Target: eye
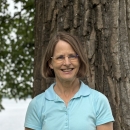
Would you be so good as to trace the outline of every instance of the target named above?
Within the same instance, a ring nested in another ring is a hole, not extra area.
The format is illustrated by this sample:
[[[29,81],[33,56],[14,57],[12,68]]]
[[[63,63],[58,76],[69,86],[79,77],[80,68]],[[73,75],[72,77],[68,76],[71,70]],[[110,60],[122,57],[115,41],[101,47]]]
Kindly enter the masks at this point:
[[[68,56],[70,57],[68,58],[73,59],[75,59],[79,56],[75,54],[72,54]]]
[[[63,55],[59,55],[61,56],[56,57],[56,60],[64,60],[65,57]]]

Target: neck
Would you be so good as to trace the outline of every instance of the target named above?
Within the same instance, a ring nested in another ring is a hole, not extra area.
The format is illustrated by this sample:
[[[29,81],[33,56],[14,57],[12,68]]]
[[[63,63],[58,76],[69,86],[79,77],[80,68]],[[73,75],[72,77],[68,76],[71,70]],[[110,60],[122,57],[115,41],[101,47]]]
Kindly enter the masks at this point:
[[[66,105],[67,103],[75,94],[79,89],[80,85],[80,82],[78,78],[77,77],[74,81],[68,82],[58,82],[60,81],[56,82],[56,84],[54,88],[55,92],[65,101]]]

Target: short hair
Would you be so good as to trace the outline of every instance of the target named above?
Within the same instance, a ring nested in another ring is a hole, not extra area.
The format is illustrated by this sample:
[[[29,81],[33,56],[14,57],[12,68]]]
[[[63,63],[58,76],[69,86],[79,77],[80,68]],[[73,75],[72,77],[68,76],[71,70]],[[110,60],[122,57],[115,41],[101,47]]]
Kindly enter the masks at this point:
[[[54,69],[51,69],[49,65],[52,59],[51,57],[53,56],[55,47],[56,45],[59,41],[60,40],[67,42],[71,46],[78,56],[80,65],[79,70],[77,74],[77,77],[84,77],[86,75],[87,69],[87,59],[84,51],[80,41],[79,41],[77,37],[71,34],[64,32],[57,32],[50,40],[48,45],[43,56],[41,69],[41,73],[44,78],[55,78],[55,74],[53,70]]]

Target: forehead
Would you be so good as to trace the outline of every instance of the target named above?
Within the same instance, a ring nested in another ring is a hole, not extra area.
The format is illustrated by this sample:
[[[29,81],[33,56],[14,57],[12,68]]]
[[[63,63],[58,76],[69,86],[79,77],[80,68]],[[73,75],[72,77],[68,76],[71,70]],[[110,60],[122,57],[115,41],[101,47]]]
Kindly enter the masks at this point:
[[[57,55],[60,54],[66,54],[75,53],[74,49],[72,47],[70,44],[64,41],[60,40],[60,42],[59,40],[54,49],[54,55],[57,54]]]

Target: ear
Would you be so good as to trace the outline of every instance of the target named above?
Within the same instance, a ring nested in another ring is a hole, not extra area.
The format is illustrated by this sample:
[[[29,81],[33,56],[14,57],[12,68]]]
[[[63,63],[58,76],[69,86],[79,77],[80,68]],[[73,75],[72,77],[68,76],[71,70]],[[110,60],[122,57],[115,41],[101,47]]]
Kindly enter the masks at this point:
[[[51,60],[49,63],[49,66],[52,70],[53,68],[53,66]]]

